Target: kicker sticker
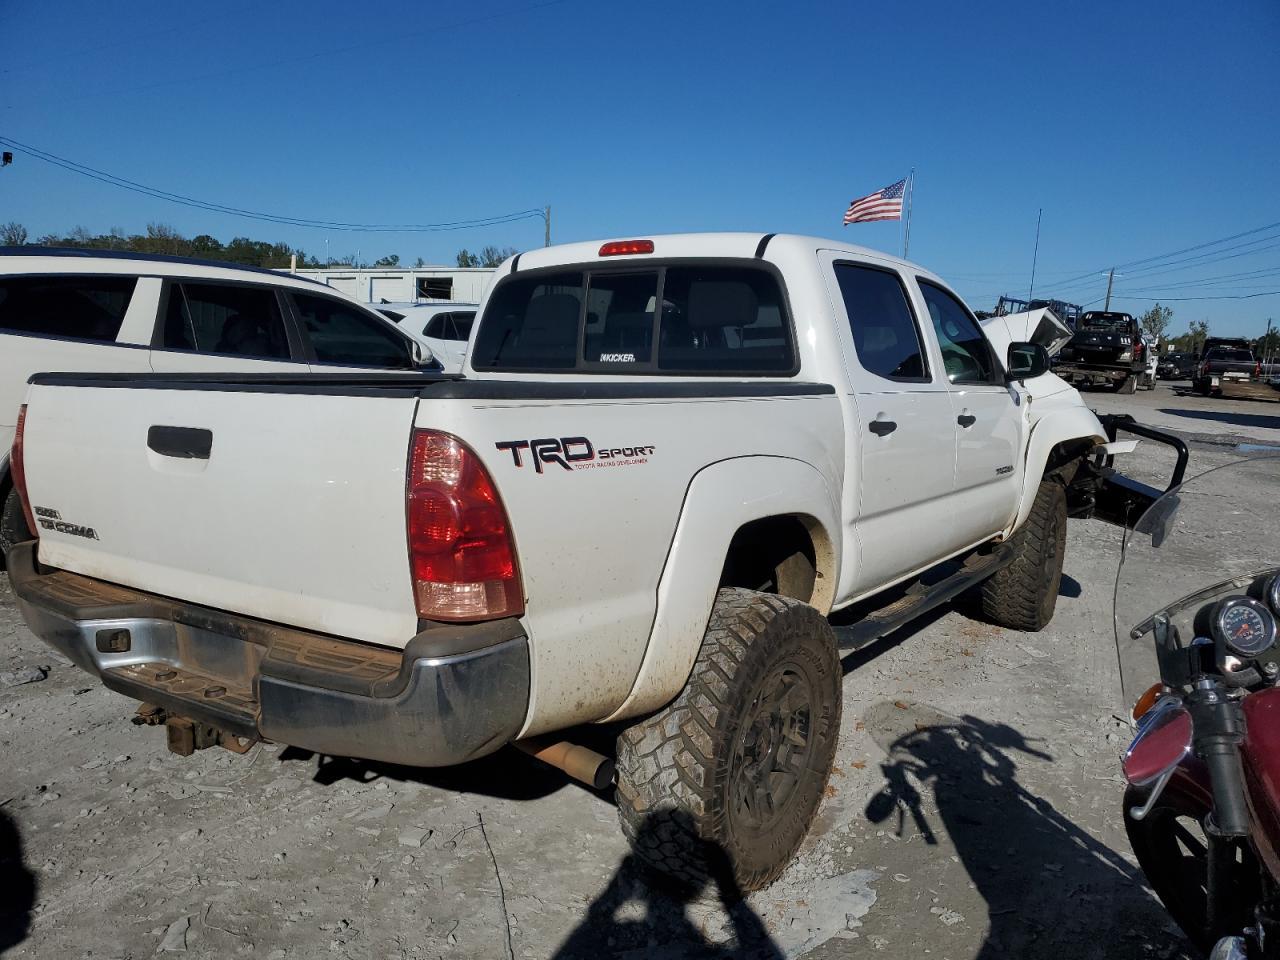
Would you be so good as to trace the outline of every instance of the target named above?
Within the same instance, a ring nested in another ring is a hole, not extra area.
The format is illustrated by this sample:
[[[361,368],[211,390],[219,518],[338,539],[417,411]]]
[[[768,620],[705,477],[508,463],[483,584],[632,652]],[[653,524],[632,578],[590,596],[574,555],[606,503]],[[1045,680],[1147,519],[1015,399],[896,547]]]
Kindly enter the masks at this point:
[[[614,447],[597,447],[584,436],[496,442],[497,450],[510,452],[515,468],[523,468],[527,460],[538,474],[556,465],[566,471],[640,465],[647,463],[655,449],[654,445],[643,444]]]

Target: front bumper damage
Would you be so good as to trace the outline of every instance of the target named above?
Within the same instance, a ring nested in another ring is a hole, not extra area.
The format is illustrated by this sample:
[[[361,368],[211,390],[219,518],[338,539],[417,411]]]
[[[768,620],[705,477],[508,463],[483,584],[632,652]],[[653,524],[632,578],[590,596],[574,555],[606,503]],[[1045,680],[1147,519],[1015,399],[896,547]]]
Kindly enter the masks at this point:
[[[1110,443],[1115,444],[1122,432],[1173,448],[1176,454],[1176,461],[1168,485],[1162,490],[1120,474],[1114,467],[1115,454],[1102,449],[1085,462],[1068,487],[1068,508],[1071,516],[1092,517],[1131,529],[1145,511],[1162,495],[1182,484],[1189,461],[1189,451],[1185,442],[1179,437],[1137,422],[1132,416],[1123,414],[1098,415]]]
[[[36,540],[14,546],[7,555],[8,570],[21,612],[32,631],[111,689],[144,702],[187,724],[194,722],[235,738],[271,740],[330,755],[418,766],[450,766],[490,753],[513,739],[525,720],[530,684],[528,642],[520,622],[514,619],[467,625],[432,625],[414,637],[402,651],[344,640],[232,615],[58,570],[39,569]]]

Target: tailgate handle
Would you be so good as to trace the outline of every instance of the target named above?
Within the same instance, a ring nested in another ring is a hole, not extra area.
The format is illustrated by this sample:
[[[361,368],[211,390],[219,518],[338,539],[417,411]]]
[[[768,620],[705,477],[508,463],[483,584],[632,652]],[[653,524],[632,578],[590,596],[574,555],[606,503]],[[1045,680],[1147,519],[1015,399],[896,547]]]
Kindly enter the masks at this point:
[[[213,436],[212,431],[207,429],[158,425],[153,425],[148,430],[147,445],[153,451],[164,456],[186,459],[210,459]]]

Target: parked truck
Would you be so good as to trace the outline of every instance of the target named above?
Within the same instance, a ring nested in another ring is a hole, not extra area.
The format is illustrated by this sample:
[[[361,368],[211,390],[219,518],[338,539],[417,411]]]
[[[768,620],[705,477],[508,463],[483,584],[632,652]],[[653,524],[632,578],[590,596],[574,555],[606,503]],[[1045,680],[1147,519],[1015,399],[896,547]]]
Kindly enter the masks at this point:
[[[1269,388],[1261,382],[1261,364],[1255,356],[1250,341],[1242,338],[1208,338],[1205,342],[1203,353],[1198,362],[1192,381],[1192,386],[1195,391],[1204,395],[1251,395],[1256,392],[1269,396]]]
[[[615,775],[620,824],[644,862],[688,881],[725,868],[744,891],[767,885],[790,861],[816,814],[831,769],[841,717],[841,657],[975,586],[985,618],[1016,630],[1041,630],[1054,614],[1070,515],[1134,516],[1155,494],[1112,473],[1119,422],[1102,423],[1049,367],[1042,344],[1015,340],[998,356],[963,302],[936,276],[913,264],[858,247],[798,236],[706,233],[541,248],[507,260],[481,306],[461,375],[40,374],[33,378],[14,446],[13,468],[28,521],[39,537],[9,551],[13,591],[31,629],[110,688],[142,702],[142,719],[164,725],[177,752],[270,739],[328,754],[424,766],[459,764],[516,742],[598,786]],[[617,725],[614,756],[586,751],[573,731],[584,724]],[[854,609],[858,618],[836,630],[826,615]]]
[[[1062,352],[1053,371],[1066,381],[1075,384],[1110,385],[1120,394],[1133,394],[1147,372],[1147,348],[1136,319],[1127,313],[1088,311],[1080,318],[1074,335]]]

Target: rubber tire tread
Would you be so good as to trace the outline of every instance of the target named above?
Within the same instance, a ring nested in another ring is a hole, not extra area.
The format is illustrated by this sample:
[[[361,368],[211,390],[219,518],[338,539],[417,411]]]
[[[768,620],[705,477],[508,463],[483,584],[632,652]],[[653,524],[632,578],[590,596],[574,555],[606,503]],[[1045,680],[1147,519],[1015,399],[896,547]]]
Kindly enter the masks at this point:
[[[618,739],[616,797],[622,829],[640,863],[695,892],[714,881],[748,892],[768,885],[787,867],[816,816],[831,770],[839,732],[843,676],[834,631],[818,610],[798,600],[739,588],[720,589],[699,653],[685,687],[670,705],[624,730]],[[754,694],[752,682],[761,682],[774,663],[803,647],[818,666],[826,702],[812,704],[811,736],[817,737],[805,782],[796,786],[788,831],[775,831],[765,863],[746,865],[728,853],[736,847],[728,814],[728,768],[741,718]]]
[[[10,487],[0,507],[0,566],[3,565],[4,555],[14,544],[31,539],[33,535],[27,526],[19,498],[14,488]]]
[[[1067,508],[1065,489],[1055,478],[1041,481],[1027,521],[1011,538],[1014,560],[982,583],[981,592],[983,616],[998,625],[1027,632],[1036,632],[1044,628],[1052,619],[1060,586],[1066,536]],[[1053,576],[1046,583],[1045,564],[1052,564]]]

